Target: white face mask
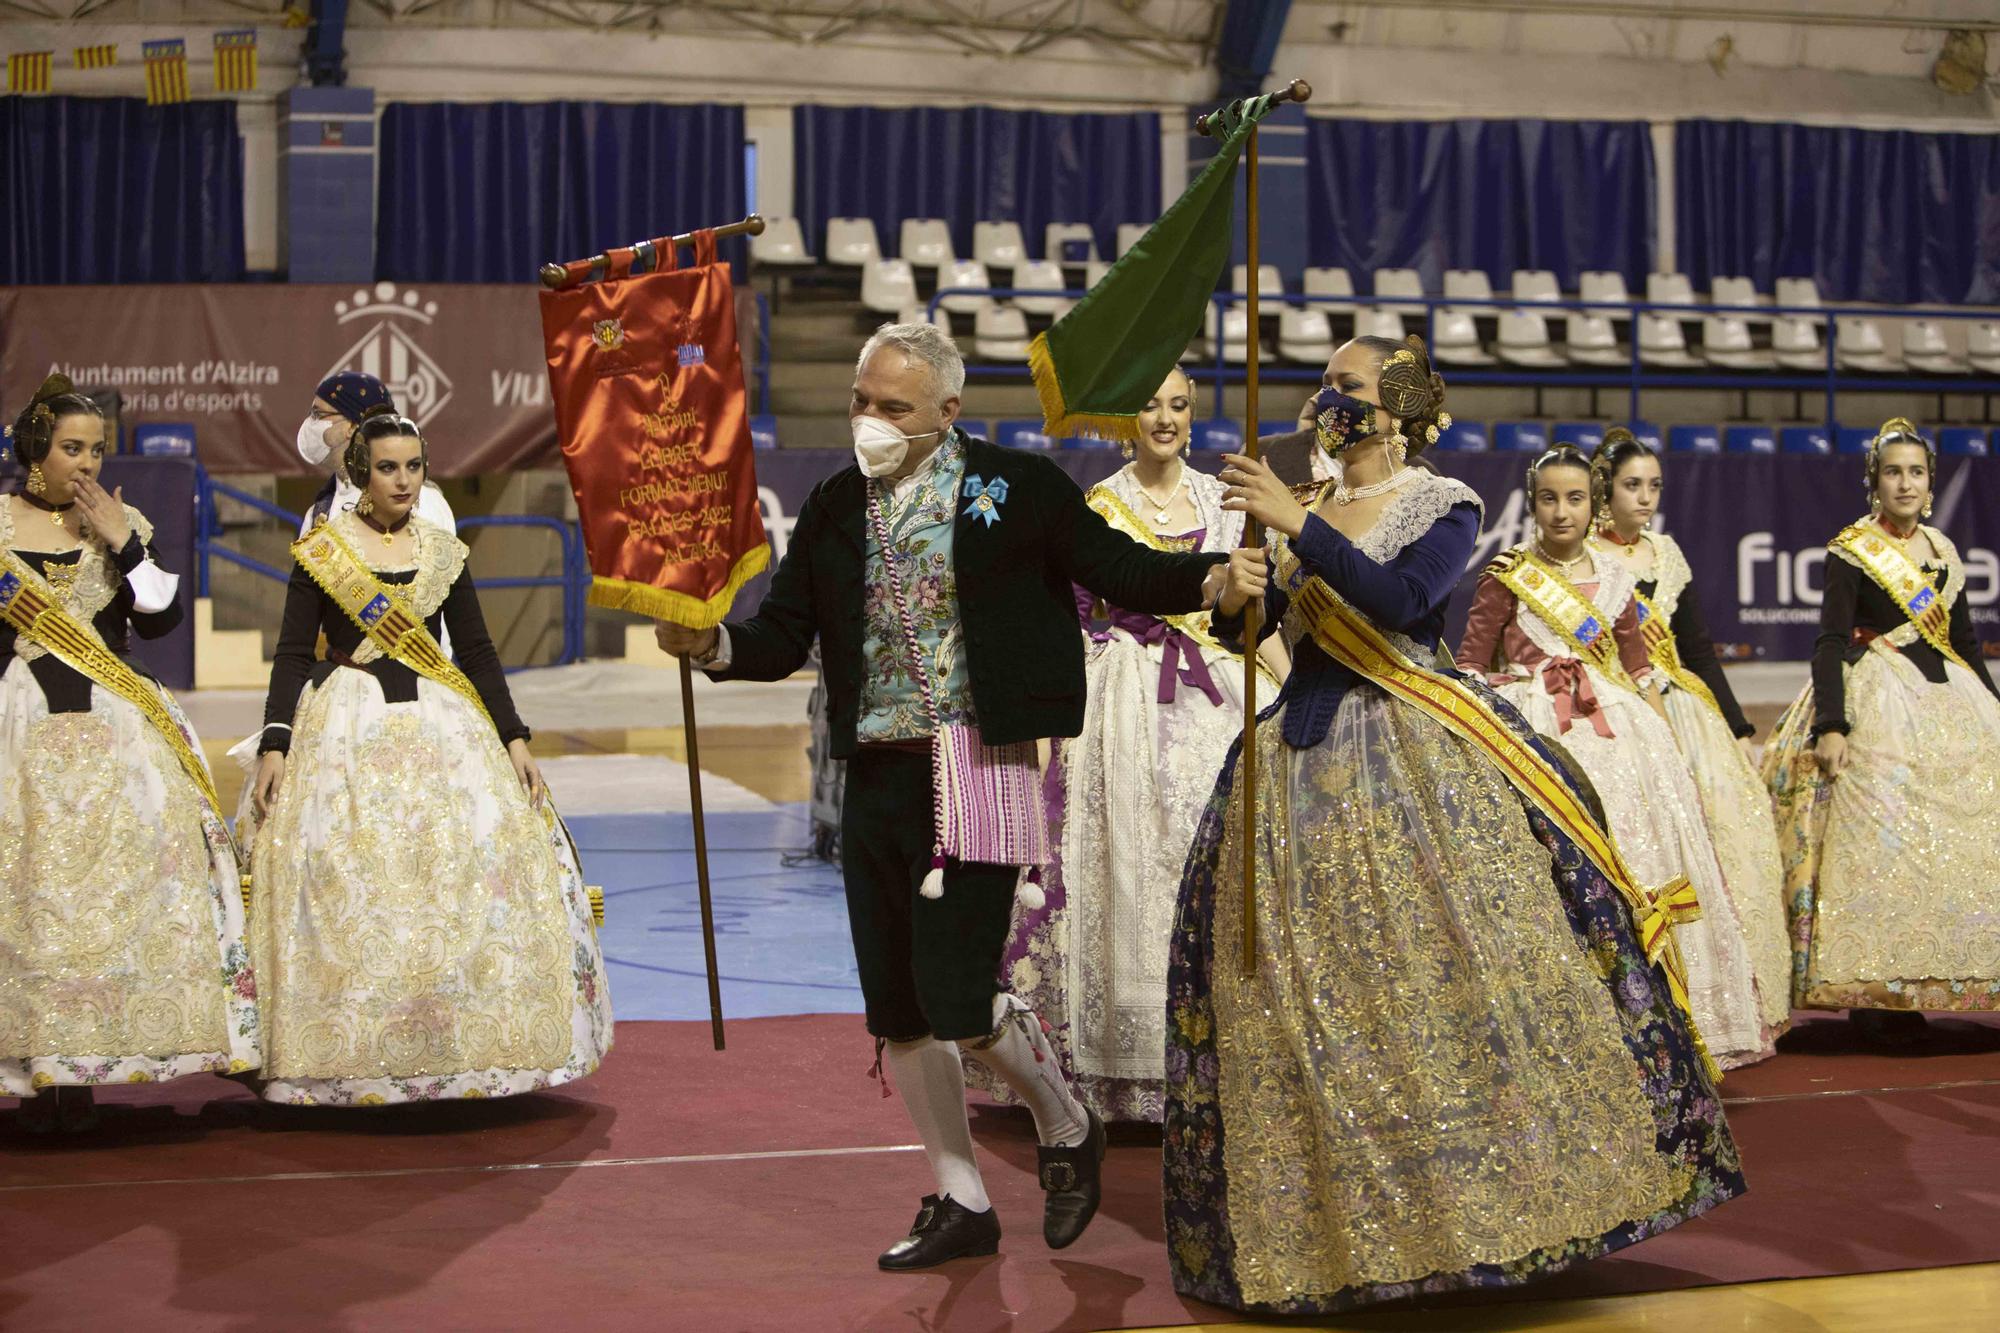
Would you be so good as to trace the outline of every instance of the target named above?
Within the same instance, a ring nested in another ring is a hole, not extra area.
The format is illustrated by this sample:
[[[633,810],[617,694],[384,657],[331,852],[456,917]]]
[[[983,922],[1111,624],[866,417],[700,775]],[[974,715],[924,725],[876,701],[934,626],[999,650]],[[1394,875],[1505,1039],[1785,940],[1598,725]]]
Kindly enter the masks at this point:
[[[327,434],[333,422],[310,415],[300,426],[296,441],[299,454],[307,463],[316,467],[324,464],[332,452],[332,446]]]
[[[908,436],[893,425],[878,418],[864,415],[851,418],[855,454],[858,466],[865,476],[872,478],[887,476],[897,471],[906,460],[911,442],[941,435],[941,431]]]

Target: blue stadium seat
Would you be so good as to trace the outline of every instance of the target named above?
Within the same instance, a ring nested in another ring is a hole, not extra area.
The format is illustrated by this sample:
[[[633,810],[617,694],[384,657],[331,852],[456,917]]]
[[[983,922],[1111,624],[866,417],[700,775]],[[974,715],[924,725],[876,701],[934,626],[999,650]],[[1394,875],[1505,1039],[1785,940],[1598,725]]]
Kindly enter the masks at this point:
[[[1295,420],[1259,420],[1258,429],[1260,438],[1292,434],[1300,428]]]
[[[778,431],[775,415],[755,415],[750,418],[749,425],[753,448],[758,449],[775,449],[779,447]]]
[[[984,419],[974,419],[960,418],[956,424],[958,428],[974,438],[992,441],[991,428],[991,422]]]
[[[1196,420],[1192,425],[1192,449],[1200,451],[1225,452],[1239,452],[1243,443],[1243,433],[1240,423],[1225,419]]]
[[[1956,456],[1987,456],[1991,451],[1988,433],[1984,427],[1945,427],[1939,431],[1939,451],[1941,455]]]
[[[1688,452],[1711,453],[1720,452],[1722,447],[1721,436],[1713,425],[1674,425],[1669,432],[1669,451],[1674,452]]]
[[[1835,443],[1837,452],[1843,454],[1864,454],[1877,431],[1873,428],[1865,427],[1840,426],[1838,430]]]
[[[133,428],[133,453],[148,456],[194,457],[196,453],[196,430],[192,423],[148,423]]]
[[[1574,445],[1587,454],[1593,452],[1603,439],[1604,427],[1595,423],[1566,422],[1555,425],[1552,438],[1556,444],[1568,443]]]
[[[994,442],[1004,447],[1023,449],[1047,450],[1055,447],[1056,443],[1045,431],[1043,422],[1035,419],[1000,420],[995,424],[996,438]]]
[[[1726,452],[1737,453],[1773,454],[1777,452],[1777,441],[1775,433],[1770,427],[1755,425],[1733,425],[1726,428],[1724,446]]]
[[[1114,448],[1118,447],[1103,437],[1090,432],[1082,432],[1075,435],[1065,437],[1059,442],[1062,449],[1093,449]]]
[[[1481,422],[1455,421],[1452,427],[1442,433],[1439,441],[1435,448],[1442,451],[1481,452],[1488,451],[1492,446],[1487,426]]]
[[[1780,452],[1787,454],[1812,454],[1827,455],[1833,452],[1832,442],[1823,426],[1796,426],[1784,428],[1780,434]]]
[[[1494,424],[1492,438],[1492,448],[1497,451],[1542,452],[1549,447],[1548,431],[1542,423],[1536,422],[1503,421]]]
[[[1664,441],[1661,429],[1657,423],[1642,421],[1629,422],[1629,427],[1637,438],[1655,452],[1660,452],[1664,447]]]

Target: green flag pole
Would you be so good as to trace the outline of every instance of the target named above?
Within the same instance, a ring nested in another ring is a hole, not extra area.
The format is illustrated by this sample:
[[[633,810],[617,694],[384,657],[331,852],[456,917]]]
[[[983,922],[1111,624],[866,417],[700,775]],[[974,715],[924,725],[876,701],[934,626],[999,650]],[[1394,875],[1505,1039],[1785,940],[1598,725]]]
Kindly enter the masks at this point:
[[[1241,749],[1243,890],[1241,975],[1249,976],[1255,972],[1257,944],[1256,890],[1257,776],[1256,718],[1256,656],[1262,623],[1263,604],[1254,600],[1245,607],[1244,737]],[[1246,362],[1244,453],[1253,460],[1259,458],[1258,437],[1261,347],[1260,320],[1260,286],[1259,136],[1253,123],[1244,145],[1245,193],[1247,357]],[[1303,80],[1294,80],[1286,90],[1273,98],[1273,102],[1309,100],[1311,89]],[[1252,517],[1246,523],[1242,547],[1253,550],[1264,545],[1261,525]],[[1198,133],[1210,134],[1213,119],[1204,115],[1196,124]],[[1217,321],[1218,336],[1222,334],[1226,321]]]

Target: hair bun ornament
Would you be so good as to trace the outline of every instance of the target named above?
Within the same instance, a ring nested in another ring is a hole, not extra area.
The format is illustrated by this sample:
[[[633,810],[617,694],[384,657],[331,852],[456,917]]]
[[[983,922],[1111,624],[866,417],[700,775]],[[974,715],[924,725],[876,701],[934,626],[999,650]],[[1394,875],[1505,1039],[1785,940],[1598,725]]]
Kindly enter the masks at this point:
[[[1384,363],[1380,375],[1378,392],[1383,408],[1398,419],[1409,420],[1428,417],[1436,407],[1433,378],[1422,339],[1410,334],[1406,346],[1390,355]]]
[[[31,404],[39,404],[54,398],[75,393],[74,384],[68,376],[60,373],[53,373],[46,377],[31,398]]]
[[[1597,447],[1597,451],[1601,453],[1619,444],[1629,443],[1634,444],[1644,444],[1628,427],[1613,425],[1605,431]]]

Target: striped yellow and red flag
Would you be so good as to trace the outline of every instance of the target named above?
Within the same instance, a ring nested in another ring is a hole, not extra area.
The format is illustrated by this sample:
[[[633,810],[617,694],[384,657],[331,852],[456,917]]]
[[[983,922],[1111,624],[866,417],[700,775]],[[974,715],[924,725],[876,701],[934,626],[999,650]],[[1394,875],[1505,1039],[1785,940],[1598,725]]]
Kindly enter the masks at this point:
[[[52,52],[11,53],[7,58],[8,90],[11,94],[49,92],[52,60]]]
[[[185,43],[182,38],[142,42],[142,53],[146,76],[147,100],[149,105],[162,105],[189,101]]]
[[[75,47],[73,60],[75,68],[88,69],[114,67],[117,63],[117,46],[114,42]]]
[[[217,32],[214,36],[214,87],[219,92],[239,92],[254,91],[257,86],[257,33],[255,29]]]

